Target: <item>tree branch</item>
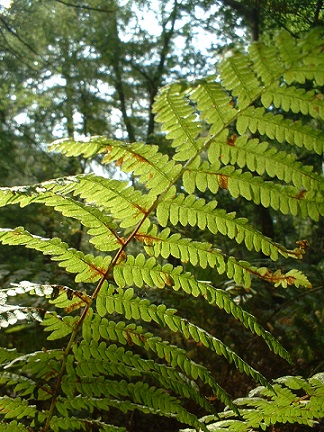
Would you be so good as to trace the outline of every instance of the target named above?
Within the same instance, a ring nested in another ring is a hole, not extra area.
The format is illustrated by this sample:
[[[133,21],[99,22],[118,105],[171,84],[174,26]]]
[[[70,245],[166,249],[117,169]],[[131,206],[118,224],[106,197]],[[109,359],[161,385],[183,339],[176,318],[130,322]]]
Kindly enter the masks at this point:
[[[324,6],[323,5],[323,0],[318,0],[316,7],[316,8],[314,16],[314,20],[313,24],[316,25],[323,24],[323,21],[319,18],[321,10],[322,10]]]
[[[113,13],[116,11],[114,10],[109,10],[98,8],[93,7],[82,4],[75,4],[71,3],[61,0],[52,0],[55,1],[69,7],[73,7],[78,9],[82,9],[99,12],[108,13]]]
[[[19,35],[17,31],[10,26],[0,14],[0,22],[8,32],[18,39],[18,41],[30,51],[37,57],[37,59],[42,61],[43,65],[48,67],[52,65],[40,55],[34,48]],[[18,54],[18,52],[12,48],[8,41],[5,37],[3,33],[4,32],[1,32],[3,37],[7,44],[12,50]],[[36,70],[36,69],[30,66],[28,66],[32,68],[30,69]],[[26,61],[25,64],[27,64]],[[20,53],[19,56],[20,58]]]
[[[168,19],[162,24],[163,31],[161,36],[162,42],[162,48],[160,54],[160,60],[156,70],[150,82],[150,87],[149,95],[150,99],[149,112],[149,119],[147,131],[147,136],[146,141],[148,141],[150,137],[154,132],[155,116],[152,111],[152,107],[160,85],[161,83],[167,57],[170,50],[170,42],[174,33],[174,29],[176,20],[177,20],[178,6],[177,0],[175,0],[173,8],[170,14]],[[166,32],[166,24],[171,21],[171,25],[170,29]]]

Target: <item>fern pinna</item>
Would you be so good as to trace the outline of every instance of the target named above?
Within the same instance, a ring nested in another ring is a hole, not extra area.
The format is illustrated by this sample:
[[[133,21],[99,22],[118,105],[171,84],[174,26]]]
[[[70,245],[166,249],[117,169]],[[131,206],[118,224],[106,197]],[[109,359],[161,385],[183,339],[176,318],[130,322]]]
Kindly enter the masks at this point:
[[[129,412],[134,410],[173,418],[194,429],[208,430],[206,424],[187,409],[186,398],[208,413],[215,411],[211,401],[215,396],[237,413],[241,403],[235,405],[213,375],[204,365],[194,361],[171,335],[176,333],[218,354],[262,385],[271,389],[266,379],[226,344],[163,301],[153,302],[154,298],[174,297],[199,297],[210,307],[221,308],[263,339],[271,350],[289,361],[289,355],[275,338],[213,281],[202,280],[200,275],[208,268],[248,289],[255,278],[279,286],[312,287],[305,275],[293,268],[286,272],[278,268],[274,271],[231,256],[218,247],[224,237],[244,245],[247,251],[260,252],[274,262],[280,258],[302,259],[305,243],[300,241],[291,249],[275,241],[253,227],[248,220],[224,209],[216,199],[220,188],[234,199],[240,197],[275,211],[317,221],[323,214],[323,177],[296,159],[299,151],[322,155],[324,139],[318,127],[324,116],[324,101],[319,89],[324,83],[323,39],[320,31],[315,30],[301,40],[295,41],[286,33],[282,33],[271,47],[255,42],[246,53],[238,52],[221,62],[218,77],[208,77],[193,83],[175,83],[161,89],[154,106],[156,118],[171,145],[173,156],[161,153],[156,145],[120,142],[106,137],[96,137],[82,141],[61,140],[53,143],[50,148],[69,157],[92,158],[100,154],[102,164],[116,164],[125,175],[113,180],[92,173],[51,180],[32,186],[0,188],[0,206],[18,204],[22,207],[35,203],[51,207],[65,217],[77,220],[86,228],[94,254],[75,249],[59,238],[43,238],[32,234],[22,227],[0,229],[0,241],[6,245],[20,245],[43,253],[68,272],[75,274],[75,286],[39,284],[24,281],[1,291],[1,326],[6,327],[27,319],[39,319],[50,341],[64,339],[65,349],[50,348],[30,353],[20,353],[15,349],[1,348],[1,384],[7,389],[0,402],[1,431],[41,431],[78,430],[125,431],[123,424],[115,424],[111,411]],[[26,293],[47,299],[49,306],[44,310],[12,302],[13,297]],[[212,241],[199,241],[199,233],[209,231]],[[206,191],[215,196],[211,201],[202,197]],[[298,116],[296,122],[286,118],[286,113]]]
[[[242,432],[267,431],[271,425],[291,423],[298,425],[304,425],[313,428],[321,427],[320,422],[323,417],[324,391],[324,373],[319,373],[306,380],[299,376],[287,376],[281,377],[275,380],[273,386],[273,390],[260,386],[250,391],[248,397],[242,397],[233,402],[240,407],[240,416],[231,410],[225,410],[216,416],[210,415],[204,417],[204,422],[209,424],[209,430],[214,431]],[[185,429],[180,432],[194,432],[194,429]]]

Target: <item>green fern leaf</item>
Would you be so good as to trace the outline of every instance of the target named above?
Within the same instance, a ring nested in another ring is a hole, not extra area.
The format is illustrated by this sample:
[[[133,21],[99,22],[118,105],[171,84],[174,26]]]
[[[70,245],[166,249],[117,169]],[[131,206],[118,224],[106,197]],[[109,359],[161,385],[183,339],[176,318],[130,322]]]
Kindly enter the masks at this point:
[[[244,242],[247,248],[251,250],[261,251],[273,260],[278,260],[278,254],[286,256],[296,257],[295,253],[274,242],[253,228],[245,218],[236,218],[234,213],[226,213],[226,211],[221,209],[215,209],[217,201],[210,201],[206,204],[204,199],[199,199],[194,195],[185,196],[184,194],[178,194],[175,199],[171,192],[167,198],[157,206],[157,217],[161,226],[166,226],[168,221],[173,225],[180,224],[184,226],[197,226],[203,230],[207,228],[213,235],[219,232],[240,243]]]
[[[37,409],[35,405],[29,405],[27,400],[22,399],[18,397],[16,398],[11,398],[7,396],[2,396],[0,399],[0,415],[4,415],[4,419],[15,419],[19,420],[25,417],[29,417],[34,418],[37,412]]]
[[[0,431],[3,432],[28,432],[28,428],[22,423],[19,423],[15,420],[8,423],[0,423]]]
[[[197,103],[197,108],[201,113],[201,119],[211,125],[209,133],[212,134],[216,134],[223,130],[237,115],[237,111],[233,106],[232,101],[225,90],[221,85],[210,80],[205,82],[201,81],[193,90],[190,94],[190,98]]]
[[[324,211],[323,202],[323,198],[319,191],[315,197],[313,192],[309,193],[302,189],[302,191],[294,187],[284,186],[270,182],[266,182],[260,177],[254,176],[249,172],[242,172],[242,170],[236,170],[231,166],[227,166],[220,169],[218,165],[209,167],[206,161],[199,168],[193,169],[191,166],[185,170],[184,186],[189,193],[193,193],[193,189],[196,185],[199,190],[203,191],[208,187],[213,192],[217,191],[219,187],[225,187],[234,198],[242,196],[246,199],[264,207],[270,207],[285,214],[299,215],[305,218],[309,216],[317,221]],[[294,176],[299,184],[302,182],[302,178]],[[310,176],[305,176],[305,182],[311,180]],[[324,181],[318,183],[322,186]],[[288,171],[286,175],[292,174]]]
[[[73,140],[66,138],[56,140],[49,145],[48,148],[51,151],[60,152],[58,153],[64,154],[69,157],[73,156],[75,157],[79,156],[83,156],[86,158],[93,157],[100,153],[104,152],[106,148],[106,143],[104,138],[100,137],[93,137],[88,140]]]
[[[258,97],[262,90],[262,88],[251,67],[251,65],[248,59],[244,54],[237,52],[234,56],[227,58],[220,66],[220,78],[223,86],[227,89],[232,91],[232,95],[237,98],[237,107],[241,109],[245,108]]]
[[[267,276],[261,272],[255,267],[244,261],[238,261],[233,257],[227,257],[218,249],[213,248],[211,244],[206,242],[195,242],[187,238],[183,238],[178,234],[172,234],[170,237],[170,230],[168,227],[159,234],[156,227],[152,226],[146,231],[139,231],[136,235],[136,239],[145,244],[145,250],[148,255],[156,257],[161,256],[165,258],[172,256],[186,263],[190,262],[194,266],[198,265],[205,269],[208,265],[212,268],[216,268],[218,273],[223,275],[224,271],[230,279],[234,279],[235,283],[242,284],[245,288],[249,288],[251,284],[251,275],[257,275],[262,278],[267,278]],[[187,282],[184,282],[184,286],[187,287]],[[266,280],[271,281],[271,276]],[[252,243],[251,249],[254,247]]]
[[[35,397],[40,401],[44,401],[50,399],[53,395],[52,380],[58,377],[60,368],[64,353],[58,349],[56,350],[51,350],[34,352],[29,354],[22,355],[12,362],[6,365],[6,370],[14,370],[18,374],[22,376],[29,374],[35,377],[36,388],[33,395]]]
[[[114,218],[121,221],[120,226],[126,228],[136,225],[147,212],[152,204],[153,196],[144,195],[138,190],[136,190],[125,181],[113,180],[91,174],[87,174],[74,177],[69,177],[61,182],[52,182],[44,183],[45,187],[55,193],[65,194],[73,192],[73,194],[78,196],[90,204],[94,204],[98,207],[102,206],[107,209]]]
[[[119,427],[107,424],[102,421],[89,418],[77,418],[71,415],[69,416],[62,416],[64,417],[53,416],[50,423],[51,431],[58,432],[62,430],[67,430],[71,431],[76,430],[76,431],[87,430],[90,426],[94,430],[99,430],[102,432],[128,432],[124,427]],[[66,407],[67,401],[62,402],[60,400],[57,405],[60,407]],[[102,409],[103,402],[102,404],[98,404],[98,408]],[[92,406],[88,408],[93,409]],[[72,406],[71,411],[73,412]]]
[[[158,146],[152,145],[148,146],[143,143],[124,143],[120,141],[109,139],[105,137],[92,137],[88,140],[81,140],[77,141],[65,140],[58,140],[51,144],[50,149],[56,151],[66,154],[68,156],[80,156],[91,157],[102,152],[104,156],[101,162],[105,165],[115,161],[117,165],[121,167],[125,173],[132,173],[139,177],[139,182],[145,184],[148,189],[152,189],[153,194],[158,194],[164,191],[173,181],[181,169],[181,165],[177,165],[169,157],[158,152]]]
[[[285,72],[285,68],[284,64],[280,62],[279,57],[279,52],[277,46],[266,46],[257,42],[250,45],[249,50],[249,56],[253,63],[253,68],[255,72],[259,79],[261,79],[265,86],[269,87],[268,86],[277,81],[279,76]]]
[[[85,430],[90,428],[103,431],[124,430],[104,422],[109,409],[126,413],[135,411],[174,418],[197,430],[218,430],[247,431],[253,428],[265,429],[275,423],[296,422],[312,426],[323,412],[323,378],[305,381],[301,378],[285,377],[274,383],[275,394],[264,377],[241,358],[229,346],[164,303],[154,304],[146,293],[158,288],[169,296],[200,297],[206,301],[204,307],[216,307],[231,315],[251,332],[261,337],[272,351],[290,362],[289,355],[279,342],[233,299],[228,292],[197,278],[207,267],[247,289],[255,278],[286,288],[291,285],[310,287],[310,281],[297,269],[280,270],[254,267],[251,263],[228,256],[216,247],[219,234],[244,245],[248,252],[261,252],[275,261],[280,256],[301,259],[305,251],[302,240],[292,251],[253,228],[248,220],[219,208],[216,198],[209,198],[223,188],[222,196],[240,197],[284,214],[313,218],[316,222],[324,213],[323,194],[324,188],[323,177],[297,159],[297,154],[278,149],[279,144],[288,144],[322,155],[323,139],[317,125],[323,118],[324,112],[319,86],[323,84],[323,38],[320,30],[315,30],[306,37],[296,40],[286,33],[281,34],[270,48],[256,42],[245,52],[238,52],[221,62],[219,77],[211,76],[193,83],[175,84],[164,87],[156,98],[154,112],[174,150],[175,156],[162,155],[156,146],[139,143],[124,143],[103,137],[94,137],[88,140],[58,140],[50,148],[70,156],[100,159],[105,164],[112,163],[126,175],[132,174],[132,182],[85,174],[47,181],[36,185],[0,189],[0,206],[17,204],[22,207],[35,203],[51,207],[65,217],[74,219],[87,228],[90,240],[100,252],[99,256],[87,255],[70,247],[59,239],[48,239],[34,236],[23,228],[0,229],[0,243],[24,246],[47,255],[61,267],[74,274],[77,284],[98,282],[91,291],[93,295],[61,285],[45,285],[23,282],[0,292],[0,325],[5,327],[21,319],[40,318],[36,309],[16,304],[28,294],[45,298],[51,309],[60,309],[62,316],[47,309],[41,325],[51,341],[67,338],[65,348],[21,354],[14,350],[0,349],[0,383],[9,391],[0,400],[1,430]],[[241,414],[206,367],[193,361],[184,349],[170,342],[182,339],[210,349],[262,384],[255,393],[237,401]],[[213,415],[200,420],[181,405],[186,397],[208,412],[213,412],[213,406],[203,394],[206,390],[230,407],[218,418]],[[141,327],[143,321],[151,328],[163,329],[165,340]],[[214,240],[198,242],[201,231]],[[250,134],[263,135],[270,142],[261,142]],[[174,268],[170,258],[176,258],[181,264]],[[194,228],[196,238],[190,237],[190,227]],[[200,196],[208,191],[208,200]],[[291,113],[299,120],[293,123]]]
[[[125,173],[133,172],[138,178],[139,182],[145,184],[146,188],[151,189],[153,194],[157,195],[161,193],[174,183],[174,180],[178,175],[182,167],[174,161],[169,159],[169,157],[158,152],[158,147],[154,145],[148,145],[141,143],[135,143],[131,144],[110,140],[107,142],[108,152],[103,159],[102,163],[105,164],[114,161],[121,167]]]
[[[153,351],[158,357],[164,360],[174,368],[179,368],[188,376],[195,380],[199,377],[206,385],[210,386],[213,391],[222,402],[229,405],[236,410],[227,394],[219,385],[205,367],[196,363],[187,357],[186,352],[182,349],[167,342],[149,332],[145,332],[141,326],[137,326],[133,323],[128,325],[121,321],[115,323],[104,318],[100,318],[99,315],[91,314],[84,323],[82,327],[87,327],[83,334],[96,341],[101,338],[111,341],[117,341],[123,345],[127,344],[140,346],[149,351]]]
[[[98,256],[96,258],[89,254],[85,255],[80,251],[68,247],[68,245],[57,238],[47,239],[32,235],[21,227],[14,229],[0,229],[0,242],[4,244],[15,245],[23,245],[28,248],[40,251],[45,255],[50,255],[52,260],[59,261],[58,265],[65,268],[68,272],[77,273],[76,282],[94,282],[100,279],[105,273],[111,261],[109,256],[104,257]]]
[[[294,121],[286,119],[281,115],[275,115],[269,112],[265,112],[265,108],[259,108],[249,107],[238,117],[236,126],[239,134],[243,135],[248,129],[253,133],[259,132],[262,135],[266,135],[271,139],[276,139],[279,143],[287,142],[290,144],[300,147],[304,147],[308,150],[314,151],[318,154],[322,154],[323,150],[324,139],[320,131],[304,125],[299,121],[294,122]]]
[[[0,347],[0,364],[3,365],[7,364],[7,363],[12,361],[18,357],[20,356],[20,355],[15,348],[11,349],[6,348],[4,347]]]
[[[283,56],[290,59],[290,70],[283,74],[285,81],[289,84],[296,82],[304,84],[306,80],[314,80],[316,85],[320,86],[324,86],[324,79],[322,74],[324,63],[321,55],[322,51],[322,41],[323,35],[321,27],[315,28],[306,35],[307,36],[299,41],[295,40],[284,31],[279,34],[277,39],[279,43],[278,46],[283,52]],[[285,42],[289,40],[289,45]]]
[[[131,286],[134,285],[142,288],[145,282],[149,286],[162,288],[169,286],[176,291],[181,290],[195,297],[201,296],[207,300],[210,304],[215,304],[219,307],[225,309],[227,313],[231,313],[237,319],[243,322],[244,325],[252,331],[264,337],[270,348],[283,357],[289,359],[287,352],[276,342],[274,338],[269,338],[269,333],[264,331],[249,314],[245,314],[243,310],[233,301],[229,297],[223,290],[216,289],[207,283],[199,282],[188,272],[183,272],[181,267],[173,268],[169,263],[164,266],[157,265],[153,257],[146,261],[143,255],[139,255],[135,258],[130,256],[122,263],[114,268],[114,274],[115,280],[119,287]],[[295,270],[292,270],[286,274],[282,274],[280,270],[273,274],[266,269],[261,268],[259,269],[250,267],[249,264],[242,261],[238,262],[233,258],[228,258],[228,275],[236,280],[247,280],[244,276],[244,272],[250,272],[261,277],[277,286],[281,285],[285,286],[293,284],[297,286],[310,286],[306,277]],[[100,310],[104,314],[105,305],[103,305]],[[127,295],[132,295],[130,290]],[[110,313],[115,309],[111,308]]]
[[[114,344],[106,345],[103,341],[99,344],[95,341],[91,341],[90,345],[83,341],[78,345],[74,345],[73,352],[78,363],[77,369],[81,365],[81,371],[78,375],[86,376],[95,373],[91,365],[95,362],[100,362],[97,371],[98,375],[106,374],[109,376],[115,375],[124,376],[140,376],[150,373],[150,376],[154,377],[156,381],[163,385],[163,387],[171,390],[183,397],[190,398],[207,411],[213,411],[211,404],[197,392],[195,388],[190,381],[184,379],[183,375],[167,365],[160,364],[152,360],[146,360],[131,351],[125,351],[123,347],[118,347]]]
[[[0,188],[0,205],[18,204],[22,207],[31,203],[42,203],[48,206],[52,206],[55,210],[60,212],[65,216],[73,218],[80,221],[84,226],[89,228],[88,232],[93,238],[89,241],[94,244],[98,250],[109,251],[118,249],[123,244],[115,232],[117,226],[111,217],[104,214],[98,209],[91,205],[87,205],[81,202],[71,198],[49,192],[44,193],[44,186],[40,184],[25,188]],[[46,188],[49,188],[49,182],[45,182]]]
[[[276,380],[273,387],[275,392],[264,387],[260,386],[252,390],[247,397],[236,399],[235,402],[240,408],[240,419],[238,419],[238,415],[232,411],[227,409],[216,416],[207,416],[202,419],[208,426],[208,430],[223,430],[236,432],[256,430],[268,430],[269,427],[275,427],[276,424],[286,424],[305,425],[311,428],[316,428],[318,421],[323,418],[323,405],[324,399],[323,374],[317,374],[320,376],[318,380],[316,375],[308,380],[298,377],[294,377],[290,376],[282,377]],[[193,432],[193,429],[185,429],[181,432]]]
[[[116,224],[111,217],[91,205],[88,205],[70,198],[56,195],[55,194],[43,201],[46,206],[53,206],[55,210],[61,212],[64,216],[73,218],[80,221],[84,226],[89,228],[87,232],[92,237],[89,241],[99,250],[104,251],[110,251],[118,249],[123,243],[116,233],[117,224]]]
[[[260,142],[256,139],[249,140],[246,135],[238,138],[229,145],[227,135],[223,140],[216,139],[212,142],[209,151],[209,158],[212,163],[209,169],[205,162],[202,168],[190,166],[187,170],[194,171],[201,171],[212,174],[220,168],[219,159],[225,165],[232,164],[236,164],[241,168],[247,167],[249,171],[258,173],[260,175],[266,174],[271,177],[276,177],[286,183],[291,183],[296,187],[300,189],[311,190],[315,191],[324,189],[324,184],[323,177],[313,171],[313,167],[309,166],[305,166],[296,160],[296,155],[280,151],[273,147],[269,147],[268,142]],[[215,181],[209,180],[208,183],[210,190],[217,192],[218,188],[218,183],[215,187]],[[211,189],[212,184],[215,190]]]
[[[184,95],[181,86],[177,84],[173,84],[162,89],[153,107],[153,112],[157,113],[155,118],[157,122],[163,123],[162,130],[167,131],[167,138],[172,140],[172,146],[178,151],[173,159],[180,161],[185,161],[196,155],[201,148],[202,142],[197,139],[201,129],[201,125],[195,121],[195,116],[194,109]]]
[[[170,235],[171,231],[168,227],[159,233],[156,226],[151,226],[148,232],[140,231],[136,235],[136,239],[140,242],[145,244],[145,250],[149,255],[157,257],[160,256],[167,259],[170,255],[181,260],[184,263],[189,262],[194,266],[198,265],[205,269],[208,265],[212,268],[216,267],[219,274],[225,273],[226,267],[223,253],[218,249],[213,248],[211,243],[194,241],[189,238],[182,238],[179,233]]]
[[[49,197],[53,195],[46,195],[46,191],[54,194],[61,195],[71,194],[80,196],[80,198],[85,200],[88,204],[106,208],[114,218],[124,221],[120,225],[127,227],[132,226],[146,213],[152,202],[152,196],[144,195],[138,190],[128,186],[128,182],[113,180],[91,174],[75,176],[45,182],[39,185],[20,188],[3,188],[3,194],[0,193],[0,199],[4,200],[4,204],[11,203],[18,203],[22,206],[29,204],[34,201],[41,202],[41,197],[37,199],[38,193],[45,194],[44,201],[47,197],[50,205],[54,204],[55,198],[51,201]],[[110,224],[111,219],[105,217],[104,222]],[[76,216],[77,211],[75,208],[75,214],[71,208],[70,212]],[[99,215],[94,210],[94,216]],[[79,213],[81,213],[81,203],[80,206]]]
[[[214,351],[219,355],[224,356],[229,363],[234,362],[236,366],[240,371],[252,376],[257,381],[263,384],[267,383],[266,379],[254,369],[245,362],[234,352],[221,341],[204,330],[184,319],[176,315],[176,309],[167,309],[165,305],[161,305],[157,306],[150,303],[148,299],[141,300],[139,297],[134,297],[134,291],[131,287],[125,291],[121,290],[115,293],[115,287],[111,286],[101,290],[97,300],[98,313],[103,317],[107,313],[111,314],[114,312],[124,315],[127,320],[134,319],[136,320],[143,316],[145,321],[149,322],[153,321],[161,325],[166,326],[173,332],[179,332],[186,338],[192,338],[196,343],[200,343]]]
[[[196,428],[201,428],[206,431],[205,425],[198,420],[196,416],[190,413],[182,407],[176,398],[166,393],[161,388],[151,387],[146,383],[140,382],[134,383],[130,383],[124,380],[118,381],[104,379],[104,377],[96,377],[95,380],[91,377],[83,377],[81,381],[74,383],[76,391],[85,397],[80,397],[75,400],[76,404],[71,404],[73,409],[89,408],[99,402],[101,397],[105,397],[101,404],[96,406],[105,409],[111,404],[110,397],[118,398],[130,398],[135,404],[136,409],[140,405],[148,407],[150,411],[156,414],[173,417],[177,418],[180,422],[188,424]],[[131,404],[126,403],[122,405],[124,410],[133,408]],[[69,377],[65,378],[69,383]],[[66,409],[68,405],[64,403]],[[111,403],[117,407],[115,403]],[[83,407],[82,402],[85,402]]]
[[[64,316],[63,318],[58,316],[55,312],[46,312],[44,319],[41,324],[45,327],[44,331],[52,333],[46,338],[49,340],[53,340],[60,339],[72,333],[75,327],[78,323],[80,318],[78,317]]]
[[[286,112],[301,113],[304,115],[309,115],[316,119],[318,118],[323,119],[324,117],[324,103],[322,95],[318,94],[313,91],[306,92],[303,88],[297,88],[293,86],[288,86],[282,83],[278,86],[277,84],[272,86],[261,95],[263,105],[268,109],[272,104],[277,108],[281,108]]]

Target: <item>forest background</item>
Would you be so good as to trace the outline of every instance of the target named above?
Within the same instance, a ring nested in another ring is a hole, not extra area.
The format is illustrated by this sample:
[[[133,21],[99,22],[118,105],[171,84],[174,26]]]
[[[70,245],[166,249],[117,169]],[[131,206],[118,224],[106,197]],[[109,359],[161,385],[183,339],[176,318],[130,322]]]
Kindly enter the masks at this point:
[[[100,160],[90,164],[83,158],[68,159],[47,151],[47,144],[60,137],[79,138],[101,135],[130,142],[140,141],[150,144],[157,144],[167,152],[172,152],[164,135],[156,124],[152,106],[159,89],[165,84],[178,80],[196,80],[209,74],[217,73],[217,63],[236,49],[258,40],[269,42],[278,30],[285,29],[295,38],[301,37],[310,29],[323,24],[323,2],[318,0],[284,1],[248,0],[197,1],[193,0],[153,1],[136,0],[131,1],[13,0],[10,8],[0,7],[0,153],[0,186],[37,183],[55,177],[98,171],[111,178],[120,176],[119,170],[100,166]],[[240,198],[233,201],[225,191],[221,197],[223,208],[229,211],[238,210],[267,236],[289,245],[303,238],[310,245],[304,258],[298,265],[312,283],[312,289],[274,287],[260,280],[247,291],[222,275],[218,277],[217,285],[225,290],[277,337],[294,358],[293,366],[269,352],[265,346],[247,332],[232,318],[220,310],[216,315],[198,309],[186,298],[180,309],[194,314],[197,321],[209,322],[211,328],[217,328],[217,335],[269,379],[288,374],[308,377],[323,369],[323,310],[324,221],[301,220],[290,215],[283,215]],[[2,288],[23,280],[39,283],[58,283],[73,286],[73,279],[56,267],[45,257],[31,250],[0,246],[0,275]],[[46,207],[29,207],[24,210],[24,226],[35,234],[49,238],[64,237],[69,244],[77,249],[86,243],[86,235],[77,223],[59,217]],[[15,347],[24,352],[42,348],[46,342],[36,323],[27,322],[0,332],[1,346]],[[244,395],[256,384],[239,373],[233,366],[212,355],[208,365],[233,398]],[[19,208],[0,209],[0,223],[1,227],[14,227],[22,224]],[[222,249],[244,259],[244,249],[225,239],[220,240]],[[301,151],[298,160],[316,167],[320,173],[323,167]],[[199,358],[197,347],[182,341],[188,354]],[[272,266],[263,255],[255,254],[254,263]],[[208,200],[212,198],[206,191],[204,198]],[[167,430],[161,421],[161,430]]]

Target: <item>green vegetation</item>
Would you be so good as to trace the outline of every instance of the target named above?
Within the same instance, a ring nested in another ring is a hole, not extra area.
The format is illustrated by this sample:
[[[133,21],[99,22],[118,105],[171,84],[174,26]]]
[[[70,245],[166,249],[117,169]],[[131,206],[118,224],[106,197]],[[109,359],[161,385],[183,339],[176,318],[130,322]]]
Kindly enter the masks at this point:
[[[324,393],[323,389],[324,381],[323,373],[319,373],[308,380],[298,377],[287,376],[276,379],[272,389],[268,389],[260,386],[252,390],[246,398],[241,398],[234,401],[240,410],[240,415],[230,410],[226,410],[216,416],[205,417],[204,421],[209,424],[208,431],[250,431],[268,430],[269,425],[292,423],[314,427],[323,416]],[[188,432],[191,430],[187,429],[181,432]]]
[[[283,291],[290,288],[311,290],[311,283],[298,264],[307,250],[307,240],[296,237],[297,244],[290,247],[254,227],[243,208],[232,212],[231,205],[270,209],[277,218],[292,216],[317,223],[323,215],[323,178],[320,173],[323,139],[321,128],[324,113],[322,96],[324,55],[322,30],[314,29],[298,41],[283,31],[269,47],[260,42],[250,45],[248,52],[238,51],[224,59],[218,67],[219,74],[192,82],[187,79],[162,87],[153,105],[153,113],[168,141],[161,146],[139,142],[123,142],[103,135],[84,140],[60,139],[49,148],[88,166],[87,161],[94,159],[104,165],[114,165],[115,179],[91,173],[76,173],[31,185],[0,188],[0,204],[5,207],[13,205],[47,207],[62,215],[62,219],[51,218],[66,227],[81,226],[82,238],[76,245],[69,243],[69,235],[45,237],[20,226],[0,229],[0,241],[5,245],[13,245],[41,252],[75,277],[74,281],[54,276],[54,282],[18,282],[1,291],[1,325],[5,327],[34,318],[39,319],[48,341],[41,337],[43,348],[25,352],[11,346],[1,349],[1,382],[5,389],[1,398],[2,430],[20,431],[99,430],[128,430],[121,413],[140,412],[170,418],[195,429],[208,430],[199,413],[215,415],[214,397],[230,408],[222,417],[242,415],[244,419],[222,424],[244,431],[262,421],[267,425],[291,420],[288,408],[281,419],[267,415],[267,402],[279,405],[296,383],[310,396],[312,409],[294,420],[309,424],[322,416],[323,381],[284,378],[272,387],[260,371],[243,358],[232,343],[215,336],[211,317],[223,310],[244,333],[244,328],[263,339],[270,350],[289,362],[292,357],[275,337],[260,324],[254,315],[244,309],[242,301],[259,284]],[[260,395],[273,398],[262,405],[252,397],[234,402],[211,368],[208,359],[214,353],[223,358],[236,369],[261,384]],[[37,299],[22,305],[18,298],[27,294]],[[231,290],[224,290],[222,282],[231,279]],[[290,391],[290,403],[295,404],[295,395]],[[193,353],[183,347],[195,345]],[[322,311],[318,310],[317,318],[323,321]],[[265,265],[254,265],[261,257]],[[215,417],[207,417],[207,422],[215,421]]]

